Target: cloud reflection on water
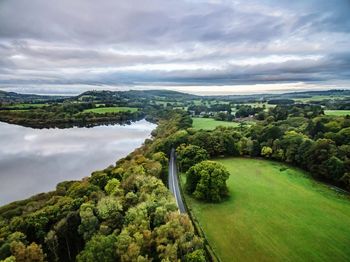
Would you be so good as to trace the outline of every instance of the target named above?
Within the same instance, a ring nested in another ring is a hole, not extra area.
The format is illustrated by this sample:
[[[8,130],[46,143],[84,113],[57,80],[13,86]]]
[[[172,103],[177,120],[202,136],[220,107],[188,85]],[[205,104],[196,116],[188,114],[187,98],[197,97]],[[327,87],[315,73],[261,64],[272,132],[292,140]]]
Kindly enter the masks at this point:
[[[143,120],[130,125],[118,126],[120,125],[106,126],[101,126],[90,128],[48,129],[32,129],[0,122],[0,205],[13,201],[25,198],[37,193],[49,191],[54,189],[57,183],[66,180],[75,180],[89,175],[92,171],[105,168],[141,145],[155,127],[155,125]]]

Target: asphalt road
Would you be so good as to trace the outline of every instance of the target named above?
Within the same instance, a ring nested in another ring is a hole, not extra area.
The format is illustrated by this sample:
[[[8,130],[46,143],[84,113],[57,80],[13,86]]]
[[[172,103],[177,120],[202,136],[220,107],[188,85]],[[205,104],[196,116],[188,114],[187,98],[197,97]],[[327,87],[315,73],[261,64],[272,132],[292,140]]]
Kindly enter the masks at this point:
[[[182,198],[180,191],[180,187],[178,179],[176,161],[175,149],[172,149],[169,162],[169,168],[168,183],[169,189],[174,196],[180,213],[186,213],[186,211]]]

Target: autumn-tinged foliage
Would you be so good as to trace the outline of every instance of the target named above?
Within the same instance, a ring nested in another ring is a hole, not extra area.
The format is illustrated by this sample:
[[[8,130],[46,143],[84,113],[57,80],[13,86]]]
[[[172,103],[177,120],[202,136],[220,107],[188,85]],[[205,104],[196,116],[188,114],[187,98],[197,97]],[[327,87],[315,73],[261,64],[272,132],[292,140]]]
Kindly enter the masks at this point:
[[[146,141],[145,145],[123,159],[119,160],[115,166],[111,166],[101,171],[94,172],[91,176],[80,181],[69,181],[58,184],[56,191],[13,203],[0,208],[0,258],[9,261],[76,261],[178,261],[205,261],[202,239],[195,235],[193,227],[187,215],[180,215],[172,196],[162,181],[166,177],[168,160],[165,152],[155,151],[169,133],[190,126],[191,122],[188,116],[175,111],[168,113],[168,119],[161,120],[157,130],[153,133],[157,136],[151,140]]]

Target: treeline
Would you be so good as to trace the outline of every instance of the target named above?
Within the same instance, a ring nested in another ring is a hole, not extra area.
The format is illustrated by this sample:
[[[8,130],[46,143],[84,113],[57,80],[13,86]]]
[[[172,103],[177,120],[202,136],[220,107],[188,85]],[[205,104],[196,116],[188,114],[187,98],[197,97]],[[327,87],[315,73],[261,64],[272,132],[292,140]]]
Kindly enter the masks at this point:
[[[6,122],[12,124],[16,124],[29,127],[38,128],[51,128],[55,127],[62,128],[66,128],[76,126],[83,127],[87,127],[104,124],[121,124],[142,119],[146,115],[143,109],[135,112],[127,111],[98,114],[90,112],[82,112],[86,109],[96,108],[94,103],[80,103],[66,102],[61,104],[54,104],[38,108],[33,108],[29,110],[0,110],[0,121]]]
[[[236,108],[237,110],[235,114],[235,117],[238,118],[253,116],[254,116],[259,113],[264,111],[265,107],[253,107],[249,105],[238,105]]]
[[[289,163],[309,171],[316,178],[348,190],[350,190],[350,117],[334,117],[322,115],[322,110],[316,106],[279,106],[268,111],[264,120],[248,128],[229,128],[219,127],[212,131],[196,130],[191,128],[175,132],[159,143],[154,143],[157,151],[168,152],[171,147],[178,147],[183,144],[197,146],[205,150],[211,158],[222,156],[242,156],[263,157]]]
[[[268,117],[273,117],[272,119],[273,121],[284,120],[291,117],[301,117],[309,119],[322,115],[324,115],[324,111],[322,107],[318,105],[306,104],[297,104],[295,105],[279,105],[273,108],[270,108],[268,114],[263,115],[265,116],[261,120],[265,119]]]
[[[0,208],[0,258],[9,261],[136,261],[206,261],[202,239],[196,236],[192,225],[187,215],[180,215],[173,198],[162,181],[166,180],[168,160],[166,154],[155,150],[157,144],[161,144],[165,137],[181,128],[187,128],[191,126],[191,119],[185,114],[173,111],[160,113],[167,117],[161,115],[154,118],[160,118],[158,127],[153,133],[155,138],[146,140],[144,145],[125,158],[118,161],[115,166],[111,166],[104,170],[95,172],[91,176],[79,181],[69,181],[58,184],[55,191],[37,196],[23,201],[18,201]]]
[[[325,106],[327,109],[332,110],[350,110],[350,97],[346,97],[348,98],[339,99],[333,100],[335,99],[325,99],[321,101],[315,101],[312,103]]]

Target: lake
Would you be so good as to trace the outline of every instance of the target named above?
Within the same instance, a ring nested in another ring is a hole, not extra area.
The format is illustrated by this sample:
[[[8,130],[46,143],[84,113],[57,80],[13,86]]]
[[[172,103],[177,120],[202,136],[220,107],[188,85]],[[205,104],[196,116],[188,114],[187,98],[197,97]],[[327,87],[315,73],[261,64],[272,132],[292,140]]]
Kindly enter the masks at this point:
[[[141,145],[146,138],[150,137],[151,131],[157,126],[144,120],[140,120],[129,125],[120,125],[100,126],[89,128],[45,129],[34,129],[0,122],[0,205],[26,198],[38,193],[54,190],[57,183],[67,180],[77,180],[90,175],[92,171],[103,169],[125,156]]]

